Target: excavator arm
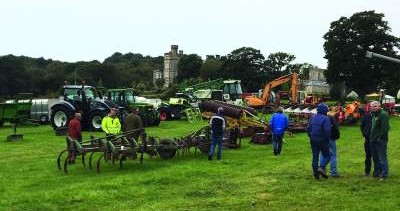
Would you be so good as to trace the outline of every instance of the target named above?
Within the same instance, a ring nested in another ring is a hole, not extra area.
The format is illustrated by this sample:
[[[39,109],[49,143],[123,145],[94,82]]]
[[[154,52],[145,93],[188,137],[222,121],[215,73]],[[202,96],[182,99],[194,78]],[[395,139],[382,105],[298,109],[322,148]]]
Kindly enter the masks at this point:
[[[298,84],[298,75],[297,73],[293,73],[278,78],[273,80],[273,81],[268,82],[265,86],[263,92],[262,100],[266,102],[268,101],[272,88],[276,87],[289,81],[291,81],[290,95],[292,101],[296,101],[297,96]]]
[[[292,101],[297,101],[298,83],[298,75],[297,73],[293,73],[278,78],[273,80],[269,82],[265,85],[263,90],[263,94],[261,98],[252,96],[246,98],[246,101],[249,107],[255,107],[264,106],[268,104],[269,96],[270,98],[271,91],[273,88],[285,83],[291,81],[290,96]]]

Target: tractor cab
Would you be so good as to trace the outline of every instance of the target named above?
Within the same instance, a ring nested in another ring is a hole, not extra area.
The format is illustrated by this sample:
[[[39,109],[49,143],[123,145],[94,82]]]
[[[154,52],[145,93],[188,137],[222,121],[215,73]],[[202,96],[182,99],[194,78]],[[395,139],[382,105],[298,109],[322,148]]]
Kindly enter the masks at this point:
[[[230,102],[233,104],[238,105],[243,105],[242,94],[243,94],[240,80],[224,80],[223,83],[224,83],[223,92],[223,96],[225,101]]]

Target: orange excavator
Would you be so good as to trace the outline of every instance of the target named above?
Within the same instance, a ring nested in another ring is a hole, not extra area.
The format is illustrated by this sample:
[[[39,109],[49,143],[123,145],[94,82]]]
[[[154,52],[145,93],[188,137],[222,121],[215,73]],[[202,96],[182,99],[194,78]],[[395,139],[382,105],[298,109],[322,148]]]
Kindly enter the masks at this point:
[[[262,108],[268,105],[271,92],[272,89],[284,83],[291,81],[291,87],[289,92],[290,100],[293,102],[297,102],[298,83],[298,75],[297,73],[293,73],[278,78],[273,80],[269,82],[264,86],[263,93],[261,98],[256,96],[249,96],[245,98],[245,101],[249,107],[258,108]]]

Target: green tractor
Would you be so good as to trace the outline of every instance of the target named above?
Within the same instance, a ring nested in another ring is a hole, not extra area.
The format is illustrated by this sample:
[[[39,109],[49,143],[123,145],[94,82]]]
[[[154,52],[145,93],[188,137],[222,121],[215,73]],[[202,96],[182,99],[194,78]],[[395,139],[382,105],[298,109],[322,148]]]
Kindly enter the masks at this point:
[[[111,89],[107,90],[106,96],[108,100],[110,100],[118,104],[119,105],[129,109],[138,108],[139,112],[139,114],[137,114],[141,117],[144,126],[158,126],[160,123],[160,115],[158,111],[156,110],[152,104],[146,103],[136,102],[135,97],[136,94],[134,90],[130,88],[126,89]]]

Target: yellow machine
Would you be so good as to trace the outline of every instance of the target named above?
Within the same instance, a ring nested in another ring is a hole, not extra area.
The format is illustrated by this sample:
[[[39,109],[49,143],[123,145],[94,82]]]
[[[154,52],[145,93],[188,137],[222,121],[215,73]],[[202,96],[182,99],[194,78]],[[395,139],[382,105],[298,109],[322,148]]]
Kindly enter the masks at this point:
[[[278,78],[271,81],[266,84],[263,90],[263,94],[261,98],[256,96],[249,96],[245,98],[245,100],[247,104],[247,106],[255,108],[260,108],[265,106],[269,103],[268,101],[270,97],[271,91],[273,88],[278,86],[284,83],[291,81],[291,87],[289,93],[292,102],[297,102],[297,95],[299,82],[298,79],[298,75],[297,73],[293,73]]]

